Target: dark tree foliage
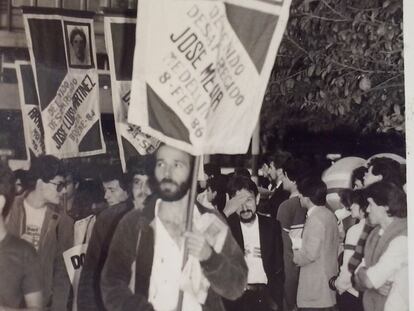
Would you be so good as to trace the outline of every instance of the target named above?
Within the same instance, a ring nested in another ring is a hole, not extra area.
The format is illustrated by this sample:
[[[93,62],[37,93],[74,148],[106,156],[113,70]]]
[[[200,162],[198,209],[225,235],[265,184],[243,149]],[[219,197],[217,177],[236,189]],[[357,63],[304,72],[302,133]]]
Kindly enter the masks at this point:
[[[291,14],[269,82],[261,114],[261,124],[262,138],[265,143],[274,135],[282,138],[289,129],[296,126],[305,127],[312,132],[317,132],[333,130],[339,127],[347,127],[362,133],[394,131],[404,134],[404,89],[402,0],[292,0]]]

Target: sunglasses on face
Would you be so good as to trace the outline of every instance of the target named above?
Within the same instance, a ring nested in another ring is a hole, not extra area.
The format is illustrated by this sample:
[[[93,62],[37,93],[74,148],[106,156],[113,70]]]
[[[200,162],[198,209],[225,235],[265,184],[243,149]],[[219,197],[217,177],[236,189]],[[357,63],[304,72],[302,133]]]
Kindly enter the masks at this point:
[[[55,182],[50,181],[47,183],[55,185],[56,187],[57,192],[61,192],[66,186],[66,183],[64,182],[55,183]]]

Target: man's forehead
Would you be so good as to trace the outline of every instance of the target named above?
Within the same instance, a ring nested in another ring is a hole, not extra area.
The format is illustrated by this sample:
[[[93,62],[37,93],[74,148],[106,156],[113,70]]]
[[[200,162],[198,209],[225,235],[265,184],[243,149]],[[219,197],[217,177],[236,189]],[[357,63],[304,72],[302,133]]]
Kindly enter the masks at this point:
[[[158,161],[178,161],[190,163],[190,155],[187,153],[181,150],[168,146],[163,145],[165,146],[160,147],[158,151],[157,150],[156,159]]]
[[[118,179],[114,179],[114,180],[107,181],[102,183],[105,188],[116,188],[120,187],[120,184]]]
[[[134,180],[144,180],[148,179],[148,176],[143,174],[134,174],[133,179]]]
[[[253,198],[255,197],[254,193],[246,189],[241,189],[236,191],[236,195],[248,195],[249,197],[253,197]]]
[[[49,181],[56,182],[64,181],[65,180],[64,176],[58,175],[56,176],[49,180]]]

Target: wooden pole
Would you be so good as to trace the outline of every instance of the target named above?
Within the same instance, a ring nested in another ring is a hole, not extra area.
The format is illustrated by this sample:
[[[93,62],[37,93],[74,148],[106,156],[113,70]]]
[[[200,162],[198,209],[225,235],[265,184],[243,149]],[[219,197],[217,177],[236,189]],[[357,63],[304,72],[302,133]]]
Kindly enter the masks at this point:
[[[255,183],[258,184],[258,160],[260,152],[260,118],[257,123],[254,131],[252,137],[252,143],[251,147],[252,157],[252,178]]]
[[[202,156],[196,156],[194,163],[192,179],[191,187],[190,192],[187,209],[186,224],[186,232],[192,231],[193,215],[194,208],[197,192],[197,187],[198,173]],[[189,254],[186,241],[184,244],[184,252],[183,256],[182,269],[183,269],[188,259]],[[179,297],[176,311],[182,311],[183,303],[183,293],[182,289],[179,292]]]

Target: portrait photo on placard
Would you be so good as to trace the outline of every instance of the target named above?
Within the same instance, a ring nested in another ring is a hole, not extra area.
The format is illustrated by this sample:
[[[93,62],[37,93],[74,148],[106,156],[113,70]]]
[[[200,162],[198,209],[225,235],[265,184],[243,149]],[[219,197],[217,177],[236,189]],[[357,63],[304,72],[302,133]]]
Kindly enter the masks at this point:
[[[90,68],[94,67],[93,62],[92,50],[90,25],[82,23],[65,23],[65,34],[67,51],[67,55],[69,67],[74,68]]]

